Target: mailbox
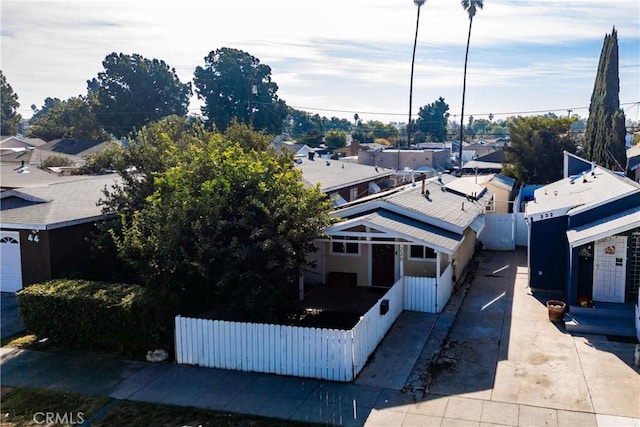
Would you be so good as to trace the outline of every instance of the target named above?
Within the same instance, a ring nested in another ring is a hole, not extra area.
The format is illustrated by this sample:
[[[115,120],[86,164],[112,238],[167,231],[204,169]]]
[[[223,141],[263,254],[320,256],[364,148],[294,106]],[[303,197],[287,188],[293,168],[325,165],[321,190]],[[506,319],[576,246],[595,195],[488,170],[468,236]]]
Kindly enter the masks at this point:
[[[381,315],[385,315],[389,310],[389,300],[387,299],[385,299],[381,301],[380,306],[380,313]]]

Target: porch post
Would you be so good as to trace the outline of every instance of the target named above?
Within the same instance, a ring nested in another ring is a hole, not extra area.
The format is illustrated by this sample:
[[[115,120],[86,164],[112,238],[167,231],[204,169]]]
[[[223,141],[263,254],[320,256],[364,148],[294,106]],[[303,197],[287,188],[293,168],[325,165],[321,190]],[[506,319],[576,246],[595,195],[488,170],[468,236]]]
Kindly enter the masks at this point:
[[[399,274],[401,279],[404,275],[404,245],[400,244],[398,248],[399,256]]]

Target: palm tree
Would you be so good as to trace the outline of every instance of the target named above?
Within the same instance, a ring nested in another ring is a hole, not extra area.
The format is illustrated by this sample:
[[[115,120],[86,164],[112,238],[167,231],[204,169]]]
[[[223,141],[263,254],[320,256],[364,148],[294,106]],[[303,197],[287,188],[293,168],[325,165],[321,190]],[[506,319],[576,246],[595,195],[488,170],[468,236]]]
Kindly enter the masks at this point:
[[[416,50],[418,32],[420,13],[420,9],[422,5],[427,1],[425,0],[414,0],[414,3],[417,7],[417,14],[415,35],[413,49],[411,68],[410,86],[409,103],[409,117],[407,127],[407,147],[410,148],[411,144],[411,128],[412,106],[413,79],[414,71],[415,54]],[[398,163],[399,161],[399,155],[398,157]]]
[[[469,26],[464,66],[462,101],[462,108],[460,122],[460,129],[459,166],[459,172],[462,168],[462,155],[463,149],[462,145],[463,137],[463,128],[466,87],[467,66],[470,40],[473,19],[478,9],[483,9],[483,0],[462,0],[461,3],[462,7],[468,12],[469,20]]]

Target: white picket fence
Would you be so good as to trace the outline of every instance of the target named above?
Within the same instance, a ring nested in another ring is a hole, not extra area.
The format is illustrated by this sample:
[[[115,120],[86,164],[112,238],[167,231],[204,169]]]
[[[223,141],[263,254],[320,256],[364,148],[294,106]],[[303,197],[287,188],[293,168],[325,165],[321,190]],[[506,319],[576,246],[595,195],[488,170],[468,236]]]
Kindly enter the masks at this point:
[[[175,323],[176,363],[216,368],[304,377],[346,382],[352,381],[363,368],[366,362],[403,310],[431,312],[440,312],[451,295],[451,278],[440,281],[444,286],[436,287],[434,278],[405,277],[399,279],[360,320],[351,330],[340,330],[202,319],[176,316]],[[388,303],[388,311],[383,314],[380,305]],[[451,265],[444,276],[451,275]],[[437,311],[434,304],[438,300]]]
[[[452,292],[452,267],[450,264],[443,274],[439,283],[433,278],[404,276],[404,310],[422,312],[437,313],[441,312],[451,296]]]

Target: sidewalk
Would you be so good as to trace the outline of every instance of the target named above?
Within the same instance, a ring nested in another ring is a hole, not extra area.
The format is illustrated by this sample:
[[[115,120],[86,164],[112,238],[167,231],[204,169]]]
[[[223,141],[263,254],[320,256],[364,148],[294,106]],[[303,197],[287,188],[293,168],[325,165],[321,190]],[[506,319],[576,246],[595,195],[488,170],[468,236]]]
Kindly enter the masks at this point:
[[[600,336],[573,337],[548,321],[546,307],[537,298],[527,294],[526,252],[482,252],[478,271],[467,293],[461,287],[441,314],[403,313],[356,381],[347,384],[316,380],[170,364],[156,364],[76,353],[35,352],[0,348],[1,383],[6,386],[29,387],[107,396],[114,398],[198,407],[334,425],[357,426],[398,426],[501,425],[596,426],[623,425],[640,427],[640,377],[633,363],[633,345],[611,342]],[[506,269],[494,275],[489,274],[506,265]]]

